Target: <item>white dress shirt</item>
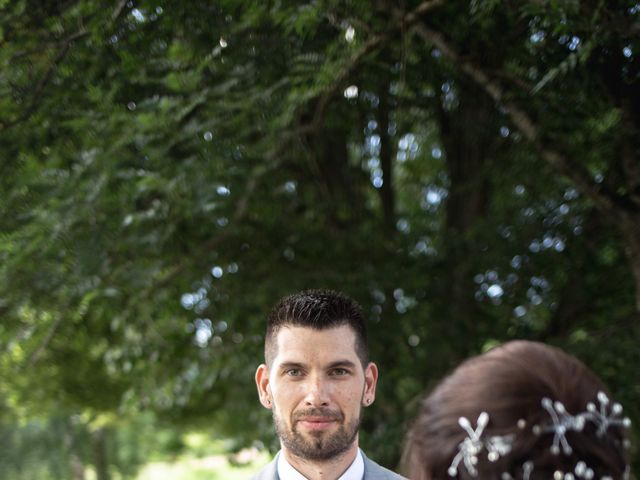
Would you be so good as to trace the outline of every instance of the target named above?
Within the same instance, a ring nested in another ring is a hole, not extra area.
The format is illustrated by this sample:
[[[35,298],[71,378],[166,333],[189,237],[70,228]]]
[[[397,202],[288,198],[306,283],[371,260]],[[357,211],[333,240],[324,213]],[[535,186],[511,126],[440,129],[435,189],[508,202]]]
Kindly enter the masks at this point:
[[[283,453],[279,453],[277,463],[277,470],[280,480],[309,480],[295,469],[286,459]],[[364,476],[364,461],[360,450],[359,448],[356,457],[349,467],[337,480],[362,480]]]

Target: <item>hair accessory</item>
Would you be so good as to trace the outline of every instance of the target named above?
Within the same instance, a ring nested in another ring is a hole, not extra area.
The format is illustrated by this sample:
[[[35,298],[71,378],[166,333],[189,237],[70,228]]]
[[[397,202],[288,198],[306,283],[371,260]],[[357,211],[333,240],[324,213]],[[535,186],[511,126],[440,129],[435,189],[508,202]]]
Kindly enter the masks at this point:
[[[576,465],[575,470],[574,468],[575,473],[578,478],[583,478],[589,480],[593,478],[594,476],[594,471],[590,468],[588,467],[584,461],[579,461]]]
[[[563,471],[556,470],[553,475],[553,480],[572,480],[581,479],[590,480],[594,479],[595,474],[593,469],[589,468],[584,461],[579,461],[576,465],[573,472],[564,473]],[[612,480],[611,476],[603,476],[600,480]],[[622,479],[628,479],[628,474],[626,471]]]
[[[533,430],[535,434],[550,432],[554,433],[553,443],[551,447],[551,452],[556,455],[560,453],[560,446],[561,444],[564,455],[571,455],[572,449],[567,440],[566,435],[568,431],[582,431],[585,424],[584,414],[580,414],[576,416],[569,415],[563,404],[559,401],[553,402],[548,398],[544,397],[541,402],[542,406],[549,414],[552,420],[552,424],[544,427],[534,426]]]
[[[605,434],[609,426],[621,426],[628,429],[631,425],[631,421],[628,417],[618,418],[622,413],[623,409],[620,403],[613,403],[610,414],[607,414],[607,407],[610,402],[608,396],[603,392],[598,392],[597,399],[600,405],[598,410],[593,402],[587,403],[587,412],[584,416],[588,416],[590,420],[598,426],[597,435],[600,437]]]
[[[542,406],[549,414],[553,424],[545,426],[533,426],[533,432],[537,435],[548,432],[554,433],[553,443],[551,447],[551,452],[556,455],[560,453],[560,444],[564,455],[570,455],[573,451],[567,440],[566,435],[569,431],[581,432],[588,420],[597,427],[596,435],[601,438],[610,426],[618,426],[629,429],[632,421],[627,417],[621,418],[623,407],[618,403],[614,403],[611,407],[610,412],[607,412],[610,401],[605,392],[598,392],[597,397],[599,408],[592,402],[587,403],[587,411],[571,416],[560,401],[553,402],[548,398],[543,398],[541,402]]]
[[[523,464],[523,480],[529,480],[531,474],[534,468],[534,465],[532,461],[528,461]]]
[[[613,403],[609,408],[610,400],[604,392],[597,393],[598,408],[592,401],[587,404],[587,410],[576,415],[569,414],[563,404],[545,397],[541,401],[541,405],[551,418],[551,424],[533,426],[532,431],[536,436],[552,432],[554,436],[550,451],[557,456],[561,451],[566,455],[571,455],[573,450],[566,437],[568,432],[582,432],[587,422],[591,422],[596,428],[596,435],[602,438],[610,427],[630,428],[631,420],[627,417],[621,417],[623,409],[619,403]],[[451,477],[457,476],[459,464],[463,463],[469,475],[473,477],[477,476],[478,455],[486,449],[488,461],[494,462],[511,452],[515,435],[493,436],[483,439],[483,433],[489,422],[489,414],[483,411],[478,418],[474,429],[467,417],[460,417],[458,423],[468,434],[458,446],[458,451],[447,471]],[[591,480],[595,478],[595,473],[584,461],[579,460],[572,472],[554,471],[553,480],[574,480],[578,479]],[[526,461],[522,466],[522,479],[528,480],[534,468],[533,461]],[[526,426],[526,420],[520,419],[517,423],[518,430],[523,430]],[[512,480],[511,476],[507,471],[501,474],[501,480]],[[628,464],[623,479],[630,477]],[[608,476],[603,476],[600,480],[613,480]],[[626,441],[622,446],[627,447]]]
[[[522,466],[522,480],[529,480],[532,472],[534,468],[534,465],[532,461],[526,461]],[[510,473],[506,472],[501,473],[501,480],[514,480]]]
[[[448,474],[453,477],[457,475],[458,466],[462,461],[465,467],[471,476],[477,476],[478,473],[475,466],[478,462],[478,455],[486,448],[488,461],[494,462],[511,451],[511,447],[513,440],[513,435],[503,436],[493,436],[483,441],[481,437],[489,421],[489,415],[485,412],[481,412],[477,420],[475,431],[466,417],[460,417],[458,421],[459,425],[467,432],[468,436],[459,444],[457,453],[448,469]]]

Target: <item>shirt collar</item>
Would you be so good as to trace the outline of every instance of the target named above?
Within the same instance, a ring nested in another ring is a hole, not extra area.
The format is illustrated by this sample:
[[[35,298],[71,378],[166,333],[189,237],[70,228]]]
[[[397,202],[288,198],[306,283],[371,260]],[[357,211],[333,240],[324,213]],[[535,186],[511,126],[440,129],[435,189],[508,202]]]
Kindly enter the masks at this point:
[[[308,480],[287,461],[284,455],[280,452],[277,459],[277,470],[280,480]],[[359,448],[356,457],[349,467],[337,480],[362,480],[364,476],[364,462],[361,450]]]

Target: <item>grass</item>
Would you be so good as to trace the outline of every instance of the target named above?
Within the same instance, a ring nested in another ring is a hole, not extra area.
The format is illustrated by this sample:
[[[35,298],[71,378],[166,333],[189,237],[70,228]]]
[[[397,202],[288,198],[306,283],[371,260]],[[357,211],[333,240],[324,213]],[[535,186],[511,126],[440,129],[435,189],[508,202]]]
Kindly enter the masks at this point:
[[[270,458],[267,453],[254,450],[246,450],[235,456],[235,462],[230,462],[230,456],[221,452],[219,448],[210,449],[211,444],[197,434],[186,439],[185,443],[189,446],[188,453],[180,456],[174,460],[168,461],[154,461],[144,465],[135,480],[163,480],[167,479],[178,480],[246,480],[256,473],[269,462]]]
[[[232,466],[225,458],[217,456],[212,456],[196,459],[182,459],[176,462],[155,462],[147,464],[141,471],[136,480],[163,480],[167,479],[178,480],[246,480],[259,470],[266,462],[252,462],[251,464],[240,466]]]

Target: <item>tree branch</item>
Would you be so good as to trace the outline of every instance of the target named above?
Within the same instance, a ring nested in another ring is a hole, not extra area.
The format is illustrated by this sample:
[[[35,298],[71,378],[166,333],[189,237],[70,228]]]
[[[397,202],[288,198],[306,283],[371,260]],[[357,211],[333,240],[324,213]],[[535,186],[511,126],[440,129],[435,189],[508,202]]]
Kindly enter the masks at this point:
[[[32,353],[24,364],[23,369],[27,369],[35,364],[39,359],[43,351],[47,348],[61,324],[63,320],[64,315],[59,315],[56,319],[51,325],[48,330],[42,342],[38,346]]]
[[[27,120],[38,108],[38,104],[42,97],[46,88],[51,81],[55,73],[66,56],[73,42],[89,34],[89,31],[81,26],[77,32],[73,33],[62,42],[62,45],[40,79],[35,86],[30,100],[27,106],[19,116],[7,122],[0,122],[0,132],[3,132]],[[110,24],[118,19],[124,10],[127,0],[121,0],[112,13]],[[39,53],[38,50],[33,53]]]
[[[118,19],[124,10],[125,5],[126,7],[127,0],[120,0],[113,12],[111,16],[111,20],[112,22]]]
[[[411,25],[418,21],[422,15],[444,4],[446,2],[443,0],[428,0],[423,2],[419,5],[412,11],[403,17],[404,24],[407,26]]]
[[[388,234],[391,235],[395,232],[395,198],[393,184],[393,157],[394,153],[392,143],[392,139],[388,132],[389,128],[390,111],[389,98],[389,82],[385,81],[382,85],[382,90],[379,95],[380,101],[377,120],[378,120],[381,141],[380,150],[380,162],[383,173],[383,183],[379,190],[383,213],[385,227]]]
[[[317,129],[323,119],[326,108],[330,101],[345,81],[358,66],[363,58],[372,51],[395,32],[414,24],[426,13],[443,4],[445,0],[426,0],[409,13],[401,17],[399,22],[390,29],[380,34],[369,39],[353,54],[349,60],[338,73],[328,89],[324,91],[318,100],[312,122],[313,127]]]
[[[505,93],[500,83],[489,75],[483,68],[462,57],[448,41],[442,33],[431,29],[422,24],[418,24],[413,28],[427,42],[438,48],[446,58],[450,60],[483,89],[489,96],[505,110],[513,123],[538,151],[542,158],[562,174],[570,178],[579,190],[594,202],[601,211],[611,214],[616,213],[618,209],[629,210],[629,205],[628,199],[607,190],[605,186],[597,183],[582,166],[556,149],[545,144],[541,138],[539,126],[528,113],[513,102],[506,99]]]
[[[372,51],[388,37],[387,33],[373,37],[366,42],[351,56],[349,61],[337,75],[327,90],[324,91],[317,102],[312,122],[312,124],[316,129],[321,123],[327,106],[343,83],[356,68],[359,64],[363,57]]]
[[[12,120],[6,123],[0,123],[0,132],[5,131],[14,126],[24,121],[32,115],[36,109],[46,87],[50,82],[55,72],[64,58],[67,54],[70,48],[72,42],[88,34],[87,30],[81,30],[68,37],[62,44],[62,46],[53,60],[49,65],[43,75],[35,86],[31,99],[28,105],[22,113]]]
[[[230,221],[235,223],[243,221],[246,217],[248,213],[249,201],[251,196],[257,187],[260,178],[267,174],[271,169],[263,165],[255,171],[253,175],[249,176],[242,191],[243,195],[237,202],[234,212]],[[180,260],[169,268],[164,274],[145,289],[141,296],[142,298],[146,298],[154,291],[167,285],[183,272],[187,265],[186,260]],[[217,235],[201,245],[199,251],[206,252],[212,250],[228,238],[229,235],[228,230],[221,234]]]

